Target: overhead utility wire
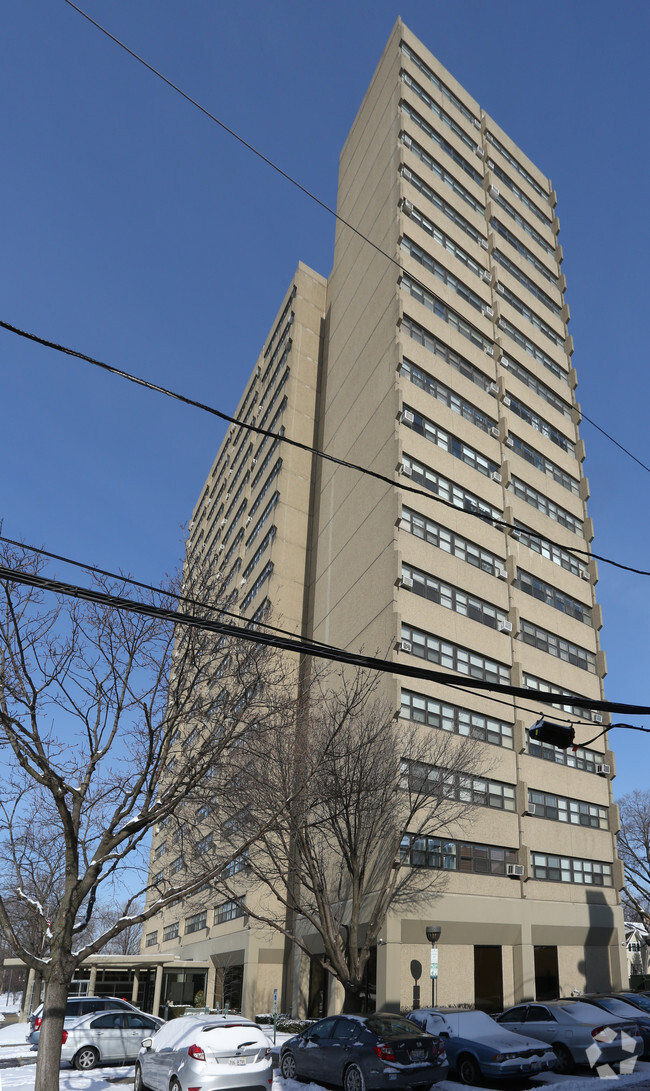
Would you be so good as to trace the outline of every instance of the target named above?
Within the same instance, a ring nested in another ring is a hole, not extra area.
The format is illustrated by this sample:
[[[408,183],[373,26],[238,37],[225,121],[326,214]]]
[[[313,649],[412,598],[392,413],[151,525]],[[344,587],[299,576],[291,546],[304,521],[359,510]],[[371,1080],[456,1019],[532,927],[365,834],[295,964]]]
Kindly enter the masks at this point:
[[[376,250],[403,272],[403,267],[398,259],[386,251],[343,217],[334,209],[290,175],[211,112],[138,54],[70,0],[64,0],[67,4],[153,74],[236,140],[318,205]],[[580,415],[645,470],[650,473],[650,468],[584,413]],[[411,274],[409,274],[418,286],[426,288],[424,284]]]
[[[0,319],[0,327],[18,336],[95,366],[109,373],[149,390],[157,392],[207,413],[235,426],[289,445],[314,456],[382,482],[393,488],[396,484],[395,480],[382,473],[338,457],[282,434],[265,429],[227,414],[207,404],[132,374],[82,352],[38,336]],[[496,527],[517,531],[518,527],[505,521],[469,508],[462,508],[434,493],[400,480],[399,486],[402,491],[433,501],[456,511],[462,511]],[[650,571],[642,570],[576,546],[569,549],[562,543],[553,541],[538,531],[525,527],[525,532],[532,537],[545,540],[572,554],[601,561],[619,569],[643,576],[650,576]]]
[[[120,573],[116,573],[85,562],[16,540],[0,534],[0,541],[19,548],[27,550],[41,556],[60,561],[91,573],[174,599],[180,603],[214,611],[226,617],[241,621],[242,615],[228,610],[204,600],[186,596],[173,590],[155,586]],[[292,638],[296,635],[288,630],[260,620],[254,624],[275,633]],[[511,708],[511,702],[485,693],[483,699]],[[553,719],[563,723],[571,724],[579,721],[555,714]],[[320,646],[327,650],[328,645],[310,638],[310,643],[316,647]],[[450,689],[466,688],[454,682],[445,683]],[[522,711],[529,711],[533,714],[538,714],[538,709],[526,709],[522,707]],[[559,699],[563,697],[572,698],[571,694],[556,694]],[[531,696],[537,691],[531,691]]]
[[[464,685],[462,680],[445,672],[394,662],[377,657],[348,652],[330,645],[317,644],[305,638],[283,638],[271,633],[259,632],[255,625],[239,626],[145,603],[93,589],[65,583],[32,573],[23,572],[0,564],[0,580],[18,583],[54,593],[162,620],[177,625],[200,629],[298,653],[348,664],[379,672],[446,684],[451,682],[455,687],[496,692],[531,700],[531,692],[525,688],[470,678]],[[650,707],[575,696],[572,701],[578,706],[602,711],[640,715],[650,714]],[[557,703],[557,694],[534,691],[534,702],[541,704]]]

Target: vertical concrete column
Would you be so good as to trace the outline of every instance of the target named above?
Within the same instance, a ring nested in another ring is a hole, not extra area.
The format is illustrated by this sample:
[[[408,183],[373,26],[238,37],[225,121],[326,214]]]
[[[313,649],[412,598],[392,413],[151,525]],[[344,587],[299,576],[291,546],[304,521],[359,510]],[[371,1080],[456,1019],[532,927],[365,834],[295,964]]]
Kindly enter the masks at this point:
[[[90,969],[90,973],[88,987],[88,995],[93,996],[95,995],[97,972],[97,965],[91,965]]]
[[[154,989],[154,995],[152,1007],[152,1014],[158,1016],[160,1007],[163,976],[163,968],[161,963],[156,968],[156,973]]]
[[[399,920],[394,917],[389,917],[381,930],[377,948],[377,1009],[399,1012],[401,1005],[401,925]]]
[[[137,1006],[140,978],[140,973],[139,968],[134,969],[132,992],[131,993],[131,1003]]]
[[[535,999],[535,984],[534,951],[530,923],[522,922],[519,941],[514,943],[512,948],[513,956],[514,997],[510,998],[504,995],[504,1005],[508,1006],[512,1002],[517,1003]]]
[[[254,1020],[257,1009],[257,986],[258,956],[259,946],[253,936],[252,930],[249,929],[245,950],[242,987],[242,1014],[249,1018]]]
[[[215,991],[217,975],[217,970],[215,964],[211,961],[208,968],[205,991],[205,1002],[208,1007],[213,1008],[215,1007]]]

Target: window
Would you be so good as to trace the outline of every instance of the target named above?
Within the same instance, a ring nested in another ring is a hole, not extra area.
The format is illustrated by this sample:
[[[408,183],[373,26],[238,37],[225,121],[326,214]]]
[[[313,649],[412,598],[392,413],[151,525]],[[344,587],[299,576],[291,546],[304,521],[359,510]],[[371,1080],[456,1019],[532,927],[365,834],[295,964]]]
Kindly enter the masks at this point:
[[[454,242],[430,221],[420,214],[417,209],[413,209],[410,218],[430,234],[434,240],[476,276],[480,276],[482,268],[468,253]],[[483,300],[468,288],[461,284],[461,291],[456,286],[456,282],[440,275],[440,265],[432,256],[407,236],[402,236],[401,246],[411,257],[428,270],[450,285],[462,295],[477,309],[481,310],[483,306]]]
[[[159,886],[164,882],[165,874],[163,869],[152,876],[151,881],[151,886]]]
[[[521,402],[515,397],[511,395],[509,409],[536,430],[545,436],[567,453],[575,455],[575,444],[561,432]]]
[[[596,663],[596,657],[594,653],[560,637],[528,621],[522,619],[520,627],[520,639],[526,643],[593,674],[597,674]]]
[[[536,757],[582,771],[586,771],[595,774],[597,764],[602,762],[604,754],[581,747],[564,750],[533,739],[528,734],[527,745],[527,752],[532,756]]]
[[[455,773],[422,762],[402,761],[402,786],[417,795],[436,794],[470,804],[511,811],[515,811],[515,786],[485,778]]]
[[[413,384],[423,390],[432,397],[446,405],[454,412],[486,432],[496,426],[496,420],[486,415],[464,398],[460,396],[439,380],[431,377],[428,373],[404,360],[400,370],[400,374],[406,374]]]
[[[184,869],[184,861],[182,856],[179,856],[173,860],[170,865],[170,876],[178,873]]]
[[[488,348],[492,348],[492,341],[484,336],[458,313],[453,310],[420,284],[412,279],[408,274],[403,274],[400,283],[401,287],[405,290],[415,299],[435,314],[439,318],[484,351]]]
[[[402,579],[410,580],[412,585],[409,589],[415,594],[419,595],[444,607],[494,629],[507,620],[507,613],[495,606],[459,588],[453,587],[422,571],[407,564],[402,564]]]
[[[157,930],[147,934],[145,940],[145,946],[150,947],[157,944],[158,940],[158,932]]]
[[[184,931],[185,935],[205,929],[207,925],[207,910],[195,914],[185,919],[185,926]]]
[[[580,576],[584,570],[579,559],[568,551],[534,532],[530,531],[515,520],[516,537],[520,544],[525,546],[559,566],[575,575]]]
[[[501,518],[501,512],[497,509],[486,503],[476,495],[462,488],[408,455],[403,455],[402,464],[413,481],[465,511],[473,513],[490,522],[497,521]]]
[[[400,74],[402,80],[414,93],[454,134],[464,144],[474,153],[476,150],[476,141],[472,139],[458,123],[432,99],[416,80],[403,69]]]
[[[432,204],[475,242],[480,245],[485,241],[485,234],[473,225],[421,178],[403,164],[400,169],[401,175],[427,200]],[[433,236],[436,229],[433,223],[417,209],[413,208],[409,213],[410,218],[429,234]],[[411,143],[411,150],[417,154],[416,147],[422,153],[418,157],[423,159],[440,178],[445,182],[445,172],[418,146]],[[475,210],[482,213],[482,206],[472,199],[471,203]]]
[[[433,157],[406,132],[402,132],[400,137],[403,144],[426,166],[475,211],[482,217],[484,213],[484,205],[478,200],[440,163]]]
[[[556,245],[555,241],[550,243],[531,225],[529,221],[525,218],[500,194],[495,194],[493,189],[491,193],[492,200],[510,217],[549,255],[555,255]]]
[[[250,516],[253,517],[260,505],[263,498],[268,491],[274,479],[279,473],[282,467],[282,458],[278,458],[267,478],[260,492],[251,506],[249,513]]]
[[[527,182],[539,196],[548,201],[549,195],[536,180],[516,159],[505,147],[489,130],[486,134],[488,140],[499,152],[506,160]]]
[[[566,823],[600,829],[607,830],[609,825],[607,808],[584,801],[569,799],[549,793],[528,789],[528,802],[534,806],[534,816]]]
[[[567,700],[558,700],[552,707],[560,709],[578,718],[602,723],[602,715],[587,708],[582,708],[571,703],[570,698],[580,696],[580,695],[559,687],[525,672],[523,678],[523,683],[526,687],[548,693],[557,694],[559,698],[567,698]]]
[[[501,281],[497,281],[497,291],[510,305],[527,319],[531,324],[556,345],[563,347],[565,342],[565,338],[564,334],[559,334],[537,315],[535,311],[531,308],[506,286]]]
[[[557,274],[548,269],[546,265],[518,239],[516,235],[510,231],[508,227],[493,216],[490,222],[490,226],[503,238],[550,283],[556,285],[558,281]]]
[[[255,489],[268,466],[274,454],[279,447],[281,441],[280,438],[276,438],[267,452],[261,465],[256,471],[251,484],[251,490]]]
[[[447,840],[433,837],[420,837],[408,834],[402,839],[400,854],[401,861],[413,867],[425,867],[453,871],[459,871],[490,875],[505,876],[507,864],[517,864],[517,850],[493,846]]]
[[[592,623],[592,612],[591,607],[570,596],[528,572],[519,569],[515,585],[524,592],[566,614],[588,625]]]
[[[506,368],[517,378],[559,412],[567,418],[572,419],[572,406],[549,388],[518,362],[502,355],[501,360],[501,365]]]
[[[279,502],[279,493],[277,490],[270,499],[263,512],[252,531],[246,543],[246,549],[250,548],[269,517]]]
[[[445,668],[471,677],[485,680],[510,683],[510,668],[504,664],[492,660],[480,654],[403,623],[401,631],[402,640],[411,644],[411,654],[437,664]]]
[[[157,845],[153,855],[153,859],[156,860],[160,859],[167,851],[167,847],[166,842],[162,842]]]
[[[578,480],[567,473],[560,467],[515,434],[510,433],[509,438],[512,442],[508,445],[521,457],[578,497],[580,493],[580,485]]]
[[[276,527],[272,526],[257,549],[252,559],[243,572],[243,578],[248,579],[264,553],[272,544],[276,534]]]
[[[609,887],[613,886],[612,871],[612,864],[566,857],[530,851],[532,877],[537,880]]]
[[[162,936],[163,942],[174,939],[178,938],[179,934],[179,921],[164,927]]]
[[[287,365],[280,379],[265,411],[259,423],[259,427],[264,428],[266,427],[270,414],[274,407],[285,385],[289,378],[290,373],[290,369]],[[290,341],[285,351],[288,354],[291,345]],[[286,396],[283,400],[283,405],[286,405]]]
[[[487,375],[456,352],[414,320],[408,316],[404,316],[400,329],[428,351],[441,358],[455,370],[467,378],[482,389],[487,390],[492,381]],[[411,381],[415,381],[412,376],[419,370],[405,358],[400,366],[401,373],[407,375]]]
[[[528,290],[546,307],[553,313],[561,318],[562,310],[561,306],[557,303],[532,280],[516,263],[511,261],[503,252],[498,249],[494,249],[492,255],[493,260],[502,266],[515,279]]]
[[[408,117],[433,141],[478,185],[482,185],[482,175],[439,133],[415,110],[403,99],[399,104],[403,113]]]
[[[431,82],[441,93],[445,97],[456,107],[467,120],[476,125],[478,121],[471,112],[461,101],[458,97],[421,59],[403,40],[400,44],[401,50],[411,61]]]
[[[552,215],[550,211],[542,211],[534,201],[529,198],[526,194],[510,177],[505,171],[492,160],[488,158],[488,167],[521,201],[534,215],[548,227],[552,227]]]
[[[498,327],[505,332],[530,355],[539,362],[548,370],[561,379],[568,381],[567,372],[562,366],[549,356],[507,319],[500,315],[498,322]]]
[[[196,851],[199,855],[203,855],[212,850],[214,846],[214,834],[211,832],[205,836],[196,843]]]
[[[400,524],[400,528],[442,550],[491,575],[498,575],[503,569],[504,561],[489,551],[407,507],[403,507]]]
[[[402,423],[429,441],[487,477],[498,470],[498,465],[475,449],[462,441],[457,437],[447,432],[419,413],[412,411],[414,420],[410,422],[402,418]]]
[[[251,589],[242,601],[241,606],[241,611],[246,610],[257,594],[265,582],[271,577],[274,568],[273,563],[269,561],[257,578]]]
[[[234,901],[227,901],[214,908],[214,924],[216,925],[245,916],[245,910],[243,906]]]
[[[249,865],[249,859],[248,852],[245,852],[233,858],[222,870],[221,875],[225,877],[230,877],[246,869]]]
[[[567,529],[579,535],[584,534],[584,526],[582,521],[547,497],[520,479],[513,476],[510,481],[514,494]]]
[[[266,358],[271,351],[278,333],[291,310],[292,303],[296,294],[296,286],[293,285],[287,302],[264,351],[264,358]]]
[[[488,716],[436,700],[425,695],[402,689],[400,717],[463,736],[469,736],[496,745],[513,749],[513,726]]]

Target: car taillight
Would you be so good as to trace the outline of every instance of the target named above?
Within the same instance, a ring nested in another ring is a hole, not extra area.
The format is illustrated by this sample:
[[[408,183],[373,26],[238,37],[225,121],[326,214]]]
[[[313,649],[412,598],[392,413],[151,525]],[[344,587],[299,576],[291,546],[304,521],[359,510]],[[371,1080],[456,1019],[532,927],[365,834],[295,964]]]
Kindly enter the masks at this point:
[[[195,1060],[202,1061],[206,1061],[204,1050],[199,1046],[193,1043],[188,1049],[188,1053],[191,1058]]]
[[[612,1028],[608,1026],[601,1026],[593,1029],[591,1032],[592,1037],[598,1041],[609,1042],[613,1041],[616,1036],[616,1032],[612,1030]]]
[[[41,1025],[42,1023],[42,1018],[40,1017],[35,1017],[34,1022],[34,1030],[40,1030]]]
[[[64,1046],[66,1042],[68,1037],[68,1032],[65,1030],[63,1030],[62,1035],[62,1043]]]
[[[393,1050],[391,1046],[384,1044],[378,1044],[373,1047],[374,1051],[380,1060],[389,1061],[397,1061]]]

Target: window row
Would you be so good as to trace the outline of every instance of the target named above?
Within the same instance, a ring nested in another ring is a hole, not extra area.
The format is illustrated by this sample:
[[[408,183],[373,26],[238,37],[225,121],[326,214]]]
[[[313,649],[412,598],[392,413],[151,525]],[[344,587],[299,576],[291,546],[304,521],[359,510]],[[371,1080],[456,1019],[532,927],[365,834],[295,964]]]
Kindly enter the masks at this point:
[[[257,578],[254,584],[241,603],[241,611],[246,610],[264,584],[272,575],[274,567],[273,563],[268,561],[263,570]]]
[[[543,881],[560,882],[609,887],[613,885],[612,867],[610,863],[579,859],[530,851],[532,878]]]
[[[449,270],[445,265],[439,262],[407,237],[403,237],[401,245],[402,249],[409,253],[411,257],[425,268],[463,299],[467,303],[482,314],[486,306],[482,298],[454,275]],[[462,251],[453,244],[447,248],[450,252],[463,253],[466,259],[465,264],[471,261],[475,268],[477,276],[480,272],[480,267]],[[437,231],[437,240],[444,246],[447,238],[443,233],[434,228],[434,238]]]
[[[509,684],[510,680],[510,669],[507,665],[491,659],[483,655],[445,640],[407,624],[401,626],[401,643],[402,649],[417,657],[473,678]]]
[[[537,314],[534,310],[530,307],[505,285],[500,280],[496,287],[497,291],[507,303],[520,313],[524,317],[537,329],[554,344],[559,347],[563,347],[565,342],[565,338],[564,334],[559,334],[542,319]]]
[[[501,315],[498,321],[498,327],[506,333],[529,355],[538,361],[548,370],[559,378],[568,381],[567,371],[553,359],[549,356],[522,332],[507,319]]]
[[[436,296],[406,274],[402,274],[400,281],[400,286],[439,318],[484,351],[488,350],[493,354],[492,341],[486,337],[470,323]]]
[[[499,363],[529,388],[564,416],[572,419],[572,406],[565,400],[558,396],[555,392],[517,361],[502,355]]]
[[[275,463],[257,496],[251,506],[249,513],[251,518],[255,515],[264,497],[267,493],[275,478],[279,473],[282,467],[283,461],[280,456]]]
[[[416,483],[462,510],[478,515],[490,522],[498,521],[501,517],[501,512],[484,501],[480,497],[461,487],[408,455],[404,455],[402,461],[402,472]]]
[[[591,828],[607,830],[609,826],[608,808],[584,801],[566,798],[550,793],[528,789],[528,811],[535,816],[575,825],[587,826]]]
[[[447,186],[475,211],[482,217],[484,216],[484,205],[457,180],[453,174],[449,171],[406,132],[401,132],[401,140],[404,145]]]
[[[522,569],[518,569],[518,574],[514,585],[527,594],[541,601],[587,625],[592,624],[592,611],[591,607]]]
[[[448,127],[463,144],[475,153],[477,145],[474,139],[470,138],[462,127],[444,110],[438,105],[417,81],[403,69],[400,74],[402,82],[411,89],[416,96],[431,110],[442,123]]]
[[[400,524],[400,528],[451,555],[493,576],[504,574],[503,560],[491,552],[451,530],[412,510],[403,506]]]
[[[542,417],[535,413],[530,408],[511,394],[509,408],[513,412],[537,431],[544,435],[568,454],[575,455],[575,444],[562,433]]]
[[[251,484],[251,490],[255,489],[268,466],[274,454],[277,450],[281,442],[280,438],[278,437],[273,442],[256,472]]]
[[[483,372],[409,316],[405,315],[402,320],[401,331],[406,333],[417,343],[421,345],[428,351],[444,360],[451,367],[483,390],[488,390],[492,382]],[[406,360],[402,360],[400,371],[413,381],[412,375],[416,373],[416,365],[411,364]]]
[[[464,105],[458,97],[429,67],[406,43],[402,41],[400,47],[403,54],[409,58],[422,74],[426,76],[435,87],[439,90],[441,94],[451,102],[467,120],[476,126],[478,121],[468,108]]]
[[[289,335],[295,317],[293,311],[291,311],[276,345],[260,379],[260,385],[263,391],[261,400],[262,402],[269,391],[273,386],[278,374],[278,370],[282,359],[286,355],[282,348],[286,346],[287,339],[291,343]],[[271,369],[275,369],[270,380]]]
[[[413,794],[435,795],[469,804],[515,812],[515,786],[477,776],[457,773],[422,762],[404,760],[401,764],[401,777],[402,785]]]
[[[255,568],[264,553],[272,544],[276,534],[276,527],[272,526],[269,530],[249,563],[243,573],[243,579],[247,580]]]
[[[583,535],[584,531],[584,522],[520,479],[512,476],[511,485],[515,495],[562,526],[576,534]]]
[[[537,181],[518,161],[492,133],[488,129],[486,136],[488,142],[492,144],[506,160],[527,182],[540,197],[547,201],[549,200],[549,195],[548,191],[544,190]]]
[[[429,441],[485,476],[488,477],[493,473],[498,471],[498,465],[483,454],[433,423],[419,413],[409,410],[413,418],[412,422],[403,412],[402,422]]]
[[[427,233],[442,247],[477,276],[481,274],[483,267],[447,235],[442,232],[438,227],[415,207],[409,213],[410,219]],[[405,235],[401,243],[402,247],[416,260],[431,272],[435,272],[435,263],[431,256]]]
[[[252,531],[246,543],[246,549],[250,548],[275,508],[279,501],[279,493],[277,490],[270,499],[263,512]]]
[[[280,316],[273,332],[264,351],[264,358],[266,358],[271,351],[275,341],[275,339],[290,311],[297,292],[296,286],[294,283],[289,298]]]
[[[448,202],[435,191],[422,179],[407,167],[402,166],[400,170],[401,174],[415,189],[475,242],[480,245],[485,245],[485,235],[479,230],[455,209],[453,205]],[[426,230],[428,230],[424,223],[419,223],[427,218],[415,209],[408,214]],[[476,209],[482,213],[481,208]],[[427,224],[431,221],[426,220]]]
[[[501,266],[515,279],[530,292],[540,302],[559,318],[562,314],[562,308],[527,275],[516,263],[512,261],[501,251],[495,248],[492,253],[492,259]]]
[[[238,902],[230,900],[221,904],[214,909],[214,924],[216,925],[246,916],[245,908]]]
[[[400,107],[402,111],[416,126],[457,164],[478,186],[482,186],[482,175],[440,134],[414,109],[404,100],[400,100]]]
[[[238,522],[243,516],[246,510],[248,501],[245,498],[240,504],[237,510],[233,516],[229,526],[225,531],[222,538],[222,543],[224,547],[227,543],[231,535],[237,526]]]
[[[489,193],[493,200],[510,218],[514,220],[537,245],[548,254],[554,256],[556,249],[556,242],[550,243],[534,228],[532,224],[515,209],[498,191],[495,187],[491,187]]]
[[[506,865],[517,863],[517,850],[487,845],[447,840],[441,838],[407,835],[402,840],[400,850],[400,858],[402,862],[414,867],[424,867],[478,874],[506,876]]]
[[[572,704],[570,698],[582,696],[527,673],[523,674],[523,684],[528,688],[547,693],[557,694],[559,698],[566,698],[553,703],[553,707],[564,711],[575,717],[596,722],[602,724],[602,715],[597,712]],[[596,762],[602,759],[602,754],[599,758],[596,752],[589,751],[593,759],[592,763],[594,772]]]
[[[512,725],[474,711],[445,703],[425,695],[402,689],[400,717],[416,723],[420,723],[458,735],[477,739],[502,747],[513,749],[513,729]]]
[[[402,586],[406,586],[412,592],[470,619],[492,628],[497,629],[507,621],[507,613],[490,603],[459,588],[447,584],[437,578],[403,562],[402,569]]]
[[[490,221],[490,227],[495,231],[504,239],[530,264],[548,281],[556,286],[558,282],[557,273],[552,271],[531,251],[518,238],[508,227],[496,218],[492,217]]]
[[[541,742],[532,738],[528,734],[527,751],[531,756],[579,770],[595,774],[598,765],[603,763],[603,754],[584,747],[573,748],[566,750],[558,748],[549,743]],[[524,679],[526,684],[526,679],[530,677],[525,675]]]
[[[513,535],[520,543],[559,566],[577,576],[582,576],[584,571],[583,564],[578,558],[567,550],[548,540],[537,533],[531,531],[516,520],[515,523],[516,530]]]
[[[413,385],[423,390],[429,395],[444,404],[454,412],[486,432],[496,427],[496,419],[488,416],[467,400],[453,391],[445,384],[434,378],[422,369],[406,360],[404,360],[400,369],[400,374],[406,374]]]
[[[580,482],[561,468],[515,434],[510,433],[508,438],[511,442],[507,444],[521,457],[576,496],[580,496]]]
[[[596,657],[594,653],[578,645],[540,627],[531,622],[521,619],[519,638],[525,643],[593,674],[597,674]]]
[[[278,399],[282,393],[283,389],[289,378],[290,374],[290,368],[286,367],[273,394],[269,403],[263,415],[258,424],[259,428],[266,428],[270,413],[274,408]],[[287,348],[287,352],[290,347],[290,343]],[[286,404],[286,396],[283,403]]]
[[[545,226],[552,228],[553,217],[551,211],[543,211],[507,173],[498,165],[493,160],[488,158],[487,162],[487,166],[493,173]]]

